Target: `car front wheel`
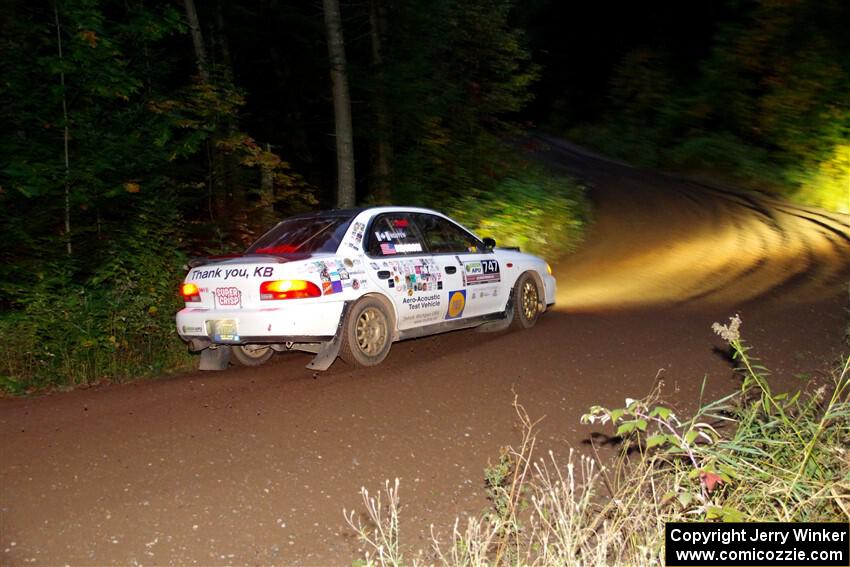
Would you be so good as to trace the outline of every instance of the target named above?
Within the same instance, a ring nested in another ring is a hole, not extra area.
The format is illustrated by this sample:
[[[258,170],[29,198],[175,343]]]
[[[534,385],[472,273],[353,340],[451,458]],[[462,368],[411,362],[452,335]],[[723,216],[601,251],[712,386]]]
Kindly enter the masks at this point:
[[[525,329],[534,326],[540,314],[540,295],[538,286],[534,277],[529,273],[523,273],[518,280],[513,291],[513,317],[511,327],[515,329]]]
[[[366,297],[355,304],[347,314],[343,330],[342,343],[340,349],[340,357],[346,362],[355,366],[375,366],[384,360],[388,354],[392,343],[392,318],[383,302],[373,297]]]
[[[231,347],[231,354],[234,361],[243,366],[259,366],[267,362],[273,356],[274,350],[269,346],[248,344],[250,345],[236,345]]]

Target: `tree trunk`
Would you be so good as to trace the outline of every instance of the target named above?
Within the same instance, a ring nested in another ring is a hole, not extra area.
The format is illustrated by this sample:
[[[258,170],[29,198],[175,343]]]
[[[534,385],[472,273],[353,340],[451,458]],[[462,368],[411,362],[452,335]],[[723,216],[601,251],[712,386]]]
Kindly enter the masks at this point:
[[[274,170],[264,162],[260,168],[261,179],[260,182],[260,208],[258,212],[256,226],[260,232],[267,230],[272,226],[276,215],[274,208],[275,199]],[[266,152],[271,152],[271,146],[267,143],[265,148]]]
[[[236,239],[243,242],[251,240],[252,236],[247,210],[247,191],[239,172],[238,156],[231,152],[219,152],[218,159],[221,166],[221,181],[225,188],[232,232]],[[224,0],[216,0],[215,4],[214,25],[212,29],[212,42],[218,52],[214,51],[213,59],[218,62],[214,65],[215,81],[223,83],[224,88],[234,88],[233,62],[228,39],[225,31]],[[235,116],[225,112],[220,118],[218,129],[221,136],[229,139],[239,132]]]
[[[208,68],[206,51],[194,1],[195,0],[184,0],[184,4],[187,18],[187,22],[190,30],[196,56],[197,65],[200,77],[204,83],[208,83],[210,79]]]
[[[374,202],[385,204],[391,202],[390,180],[393,155],[392,136],[392,122],[386,101],[386,90],[382,50],[384,38],[386,34],[386,14],[382,0],[370,0],[370,30],[372,53],[372,63],[375,73],[376,87],[373,100],[377,135],[374,145],[373,171],[372,173],[373,187],[371,192]]]
[[[227,221],[226,232],[233,233],[232,226],[234,222],[233,212],[228,202],[227,179],[228,173],[220,152],[217,146],[217,141],[221,138],[220,125],[207,141],[209,206],[211,219],[218,222]],[[201,82],[207,85],[211,84],[211,76],[209,71],[207,51],[194,0],[184,0],[184,4],[188,25],[190,29],[199,75]]]
[[[224,25],[224,17],[223,10],[224,0],[217,0],[215,8],[215,40],[218,45],[221,56],[222,66],[221,70],[224,81],[229,85],[234,84],[233,69],[233,62],[228,39],[225,32]]]
[[[70,138],[67,105],[67,99],[65,89],[65,78],[64,69],[60,70],[61,102],[63,115],[64,167],[64,223],[67,255],[71,256],[73,252],[71,237],[70,210],[70,165],[69,142]],[[58,54],[60,62],[60,67],[64,65],[63,49],[59,16],[58,6],[54,3],[54,14],[57,33]]]
[[[351,110],[343,33],[338,0],[323,0],[329,57],[331,66],[331,75],[334,104],[335,127],[337,158],[337,196],[336,203],[339,208],[351,207],[355,204],[354,165]]]

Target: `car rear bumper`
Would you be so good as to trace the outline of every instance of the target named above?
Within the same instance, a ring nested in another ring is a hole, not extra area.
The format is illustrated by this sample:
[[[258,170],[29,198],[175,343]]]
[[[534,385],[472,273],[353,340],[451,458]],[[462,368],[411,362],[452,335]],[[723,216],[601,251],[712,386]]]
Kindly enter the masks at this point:
[[[283,306],[266,308],[255,310],[215,310],[187,307],[177,313],[176,322],[178,334],[185,341],[199,339],[200,343],[221,344],[275,343],[290,342],[321,342],[329,340],[336,334],[343,310],[344,302],[336,302],[300,304],[296,302]],[[232,337],[219,341],[215,331],[217,323],[223,321],[234,321],[236,331]]]

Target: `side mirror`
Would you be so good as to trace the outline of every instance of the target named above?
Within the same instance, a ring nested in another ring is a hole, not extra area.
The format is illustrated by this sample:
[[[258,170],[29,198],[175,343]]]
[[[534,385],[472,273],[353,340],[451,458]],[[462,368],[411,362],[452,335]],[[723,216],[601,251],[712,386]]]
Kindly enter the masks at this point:
[[[484,239],[483,237],[483,242],[487,250],[491,250],[495,248],[496,246],[496,242],[493,238],[489,237],[485,237]]]

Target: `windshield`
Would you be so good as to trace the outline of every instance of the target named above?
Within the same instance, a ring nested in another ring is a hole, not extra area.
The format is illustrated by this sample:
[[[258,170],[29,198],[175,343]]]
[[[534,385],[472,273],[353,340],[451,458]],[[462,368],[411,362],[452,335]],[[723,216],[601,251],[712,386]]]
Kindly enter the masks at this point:
[[[320,217],[304,217],[288,219],[280,223],[264,235],[260,239],[247,249],[246,254],[296,255],[327,252],[335,253],[352,219],[350,216],[322,216]]]

